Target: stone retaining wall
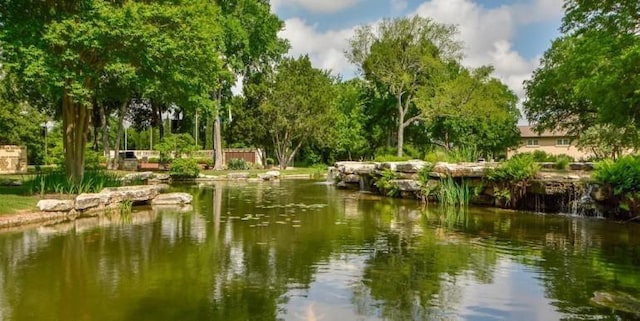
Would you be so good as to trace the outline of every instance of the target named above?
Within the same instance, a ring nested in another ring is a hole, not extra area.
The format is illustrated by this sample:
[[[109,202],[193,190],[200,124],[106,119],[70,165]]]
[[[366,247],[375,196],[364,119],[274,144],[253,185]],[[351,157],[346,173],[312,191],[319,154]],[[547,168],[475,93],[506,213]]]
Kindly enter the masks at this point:
[[[27,172],[27,150],[25,146],[7,145],[0,145],[0,174],[19,174]]]
[[[39,201],[37,205],[40,211],[35,213],[27,213],[15,215],[0,216],[0,228],[43,222],[51,220],[71,220],[81,217],[99,215],[110,210],[116,210],[125,202],[131,202],[131,205],[141,205],[143,204],[157,206],[184,206],[191,203],[193,198],[189,193],[161,193],[169,188],[169,185],[163,184],[149,185],[128,186],[109,188],[105,188],[99,193],[85,193],[78,195],[71,199],[44,199]]]
[[[375,182],[391,171],[395,178],[388,181],[395,191],[395,195],[401,197],[436,201],[429,192],[437,189],[442,179],[450,178],[460,182],[464,181],[472,188],[475,194],[471,200],[471,204],[552,213],[565,213],[597,216],[609,213],[615,214],[617,210],[606,207],[610,204],[611,192],[602,189],[577,175],[553,176],[542,172],[539,179],[531,180],[521,189],[522,193],[513,204],[505,201],[496,191],[500,188],[482,180],[488,170],[497,167],[499,163],[462,163],[458,164],[442,163],[433,164],[417,161],[372,163],[352,162],[339,162],[329,169],[329,177],[333,180],[338,188],[351,189],[386,194],[390,191],[382,190],[376,186]],[[585,171],[593,168],[591,163],[573,163],[570,167],[576,170]],[[426,178],[419,179],[419,173],[426,167],[430,168]]]

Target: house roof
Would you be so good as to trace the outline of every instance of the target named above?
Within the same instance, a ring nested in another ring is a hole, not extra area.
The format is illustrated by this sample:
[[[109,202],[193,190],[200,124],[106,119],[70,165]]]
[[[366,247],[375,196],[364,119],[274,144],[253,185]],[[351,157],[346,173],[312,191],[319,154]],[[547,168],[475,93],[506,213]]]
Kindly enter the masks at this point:
[[[525,138],[532,137],[565,137],[569,136],[567,132],[565,130],[543,131],[542,133],[538,134],[533,128],[533,126],[518,126],[521,134],[521,137]]]

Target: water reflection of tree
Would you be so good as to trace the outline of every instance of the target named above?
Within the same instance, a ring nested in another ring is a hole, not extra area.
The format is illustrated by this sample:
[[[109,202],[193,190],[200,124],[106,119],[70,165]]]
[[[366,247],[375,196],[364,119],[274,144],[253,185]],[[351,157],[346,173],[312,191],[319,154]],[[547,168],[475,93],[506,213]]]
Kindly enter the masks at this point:
[[[493,248],[470,245],[465,237],[446,228],[429,226],[423,219],[416,219],[415,208],[411,210],[393,203],[379,203],[375,211],[383,217],[378,222],[379,233],[375,242],[375,252],[369,256],[363,277],[363,283],[368,289],[356,288],[354,295],[354,303],[360,311],[368,312],[366,306],[376,306],[376,302],[380,302],[379,314],[386,320],[438,320],[447,318],[447,311],[451,311],[460,297],[454,293],[460,292],[454,282],[445,282],[445,279],[454,279],[465,272],[474,272],[477,279],[481,282],[490,280],[489,272],[496,263],[497,256]],[[400,224],[384,224],[394,222]]]
[[[324,186],[292,188],[284,182],[279,185],[239,186],[222,184],[197,190],[193,213],[166,213],[149,222],[124,226],[107,226],[59,235],[31,232],[0,237],[2,252],[0,267],[2,305],[12,310],[0,309],[1,319],[78,320],[277,320],[291,287],[307,288],[312,283],[320,265],[347,251],[367,256],[362,282],[354,287],[352,300],[357,312],[364,316],[378,315],[388,320],[435,320],[447,317],[446,312],[456,308],[461,288],[456,281],[461,275],[471,275],[479,282],[492,282],[496,263],[501,255],[540,269],[547,294],[564,313],[586,307],[593,291],[614,289],[637,294],[640,284],[637,270],[640,245],[637,228],[546,217],[497,212],[472,213],[466,223],[449,225],[423,217],[413,204],[400,201],[351,199],[348,203],[341,197],[327,198]],[[328,203],[328,207],[319,210],[293,213],[302,227],[274,223],[291,209],[280,207],[293,203]],[[259,213],[271,216],[272,224],[266,228],[248,227],[252,223],[229,220],[229,216]],[[357,214],[344,215],[346,205],[357,209]],[[278,205],[273,208],[256,208],[254,197],[263,205]],[[628,274],[617,273],[620,266],[626,266]],[[608,317],[614,313],[593,308]]]

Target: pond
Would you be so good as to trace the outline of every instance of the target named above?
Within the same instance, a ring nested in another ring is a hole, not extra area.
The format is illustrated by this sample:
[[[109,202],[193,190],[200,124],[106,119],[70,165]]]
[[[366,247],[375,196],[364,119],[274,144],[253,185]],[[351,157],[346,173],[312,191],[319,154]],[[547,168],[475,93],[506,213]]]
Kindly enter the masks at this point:
[[[243,183],[221,182],[211,186],[177,188],[194,194],[193,208],[181,211],[143,209],[123,218],[115,215],[0,233],[0,320],[367,320],[639,320],[636,310],[640,291],[640,224],[625,224],[602,220],[509,212],[494,209],[472,208],[467,215],[445,214],[436,207],[425,208],[414,201],[381,198],[368,194],[336,190],[331,186],[305,179],[272,183]],[[595,304],[599,301],[613,301],[606,307]]]

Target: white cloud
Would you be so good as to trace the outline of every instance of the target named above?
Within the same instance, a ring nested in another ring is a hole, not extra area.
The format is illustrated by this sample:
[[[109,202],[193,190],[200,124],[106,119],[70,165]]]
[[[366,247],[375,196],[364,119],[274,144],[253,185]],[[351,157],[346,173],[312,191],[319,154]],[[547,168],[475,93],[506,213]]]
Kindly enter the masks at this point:
[[[312,12],[317,13],[332,13],[336,12],[352,7],[357,4],[361,0],[272,0],[271,3],[272,9],[275,10],[285,7],[300,7]]]
[[[490,9],[481,6],[470,0],[431,0],[421,4],[415,13],[421,16],[429,17],[438,22],[457,25],[459,32],[459,39],[465,43],[463,63],[471,68],[489,64],[495,66],[495,75],[511,88],[520,98],[525,97],[522,82],[530,77],[532,71],[537,67],[539,58],[526,59],[512,47],[512,41],[519,26],[535,22],[556,21],[562,14],[562,2],[555,0],[532,0],[528,2],[502,6]]]
[[[280,32],[279,36],[289,40],[291,45],[291,49],[288,55],[296,57],[301,55],[308,54],[315,67],[323,69],[330,69],[335,74],[349,75],[353,74],[355,67],[351,65],[345,56],[344,52],[348,46],[348,40],[353,36],[355,28],[328,31],[323,33],[318,31],[316,25],[310,25],[298,18],[294,18],[285,20],[285,26],[284,30]]]
[[[403,12],[407,9],[408,5],[408,2],[405,0],[390,0],[391,11],[395,14],[397,14]]]
[[[465,44],[463,64],[470,67],[476,67],[489,64],[495,66],[495,75],[509,86],[520,98],[524,97],[522,82],[530,77],[531,73],[538,65],[539,56],[528,60],[513,48],[513,40],[519,27],[532,23],[544,22],[557,23],[562,15],[562,2],[558,0],[530,0],[509,5],[504,5],[494,8],[486,8],[471,0],[429,0],[422,3],[413,14],[431,18],[438,22],[457,25],[459,30],[459,38]],[[299,18],[292,18],[285,21],[285,29],[279,35],[289,40],[292,48],[289,54],[293,56],[308,54],[316,67],[330,69],[336,74],[341,74],[348,77],[355,74],[355,69],[343,55],[348,46],[348,41],[357,26],[338,30],[319,31],[316,25],[310,24]],[[326,5],[326,11],[332,6],[336,10],[338,1],[286,0],[278,0],[273,2],[281,6],[285,3],[304,6],[313,3]],[[390,0],[391,9],[406,10],[406,0]],[[355,4],[358,0],[341,2],[343,8]]]

